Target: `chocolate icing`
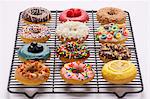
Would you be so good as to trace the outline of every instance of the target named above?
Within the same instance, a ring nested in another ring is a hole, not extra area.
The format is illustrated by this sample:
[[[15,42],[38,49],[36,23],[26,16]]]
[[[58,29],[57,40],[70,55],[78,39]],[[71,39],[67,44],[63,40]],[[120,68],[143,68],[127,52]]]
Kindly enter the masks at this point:
[[[102,57],[106,59],[116,60],[120,59],[121,60],[127,60],[131,58],[131,53],[129,49],[124,45],[120,44],[116,44],[106,43],[105,44],[101,44],[101,47],[99,53],[100,57]]]
[[[44,22],[48,21],[49,19],[50,21],[51,16],[51,12],[48,10],[44,8],[40,7],[31,7],[33,8],[29,8],[24,11],[23,10],[22,17],[22,18],[26,20],[27,21],[35,23]]]

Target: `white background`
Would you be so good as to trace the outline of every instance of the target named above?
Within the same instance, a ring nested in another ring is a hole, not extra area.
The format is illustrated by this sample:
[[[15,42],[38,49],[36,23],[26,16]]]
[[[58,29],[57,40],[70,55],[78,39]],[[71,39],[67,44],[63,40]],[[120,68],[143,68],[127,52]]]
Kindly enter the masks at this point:
[[[134,34],[135,38],[138,55],[141,68],[144,85],[144,90],[142,93],[133,95],[128,95],[124,98],[126,99],[149,99],[145,97],[150,97],[150,95],[147,94],[150,93],[149,84],[148,84],[150,80],[150,68],[149,64],[148,59],[150,56],[150,51],[149,53],[150,47],[150,36],[150,32],[148,29],[148,14],[149,10],[148,9],[148,5],[150,5],[150,2],[142,0],[141,1],[137,0],[132,1],[130,0],[78,0],[72,0],[74,1],[68,0],[56,0],[52,1],[48,0],[43,1],[35,0],[20,0],[16,1],[12,0],[8,1],[6,0],[4,1],[0,1],[0,99],[26,99],[24,96],[20,95],[13,95],[8,93],[6,87],[7,89],[7,84],[10,67],[13,53],[13,49],[15,41],[15,37],[19,12],[24,10],[29,7],[36,6],[41,6],[46,8],[50,10],[61,10],[73,7],[76,7],[81,8],[87,10],[92,10],[90,9],[97,10],[103,7],[110,6],[117,7],[130,12],[133,29]],[[63,95],[39,95],[35,98],[40,99],[50,99],[48,98],[55,99],[59,99],[60,97],[64,99],[76,99],[81,98],[79,94],[78,96]],[[102,95],[89,95],[82,97],[84,99],[112,99],[116,99],[116,96],[110,95],[104,95],[100,94]]]

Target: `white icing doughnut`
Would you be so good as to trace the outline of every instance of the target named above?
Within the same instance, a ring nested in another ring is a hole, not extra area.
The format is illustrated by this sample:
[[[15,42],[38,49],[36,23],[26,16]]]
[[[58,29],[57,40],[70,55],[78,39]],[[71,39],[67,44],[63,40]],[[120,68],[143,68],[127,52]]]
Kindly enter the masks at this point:
[[[26,26],[25,26],[20,30],[19,31],[19,35],[25,38],[34,38],[32,39],[37,38],[42,38],[48,36],[50,36],[50,31],[46,26],[38,24],[31,24]]]
[[[67,39],[71,39],[69,40],[74,39],[76,39],[80,41],[81,41],[86,38],[87,38],[89,30],[85,23],[79,22],[67,21],[69,22],[62,23],[58,26],[56,30],[56,36],[57,34],[58,38],[62,38],[61,37],[65,40],[64,41]]]

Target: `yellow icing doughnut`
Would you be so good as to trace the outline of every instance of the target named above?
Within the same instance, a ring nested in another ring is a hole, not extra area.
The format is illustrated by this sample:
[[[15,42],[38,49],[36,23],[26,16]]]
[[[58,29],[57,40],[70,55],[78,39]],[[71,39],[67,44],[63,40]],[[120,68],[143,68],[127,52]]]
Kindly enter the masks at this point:
[[[103,78],[111,83],[116,84],[124,84],[128,83],[133,80],[136,76],[137,72],[135,65],[129,61],[123,60],[113,60],[115,61],[111,61],[105,64],[102,69],[102,74]]]

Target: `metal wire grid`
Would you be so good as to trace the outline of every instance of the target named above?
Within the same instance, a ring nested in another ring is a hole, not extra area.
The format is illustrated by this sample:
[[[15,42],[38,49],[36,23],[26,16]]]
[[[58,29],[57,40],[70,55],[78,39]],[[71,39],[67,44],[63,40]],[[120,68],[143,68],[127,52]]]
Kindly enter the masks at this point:
[[[24,45],[24,44],[18,35],[18,30],[22,28],[21,27],[26,25],[27,24],[23,22],[21,18],[21,12],[19,17],[17,31],[15,43],[13,57],[8,84],[8,88],[7,88],[10,93],[23,94],[27,96],[28,98],[32,98],[37,94],[46,94],[50,93],[52,94],[61,93],[66,93],[75,94],[79,93],[81,94],[88,93],[108,94],[106,93],[114,94],[119,98],[123,97],[128,93],[138,93],[143,91],[143,85],[140,71],[138,59],[135,45],[133,33],[130,18],[129,13],[125,11],[127,15],[126,19],[126,23],[127,27],[131,33],[132,34],[128,37],[128,41],[126,41],[126,46],[128,46],[131,50],[132,56],[131,61],[136,65],[138,73],[137,72],[137,77],[133,81],[128,84],[121,85],[117,85],[111,84],[102,78],[101,71],[103,64],[103,63],[99,58],[98,52],[100,47],[99,42],[95,40],[95,36],[94,32],[96,32],[96,30],[100,25],[96,19],[96,11],[90,10],[92,11],[87,11],[88,15],[89,15],[89,19],[88,23],[86,23],[90,30],[89,34],[89,38],[85,41],[85,45],[87,46],[90,51],[90,57],[84,62],[87,63],[92,64],[94,69],[96,72],[96,74],[93,80],[87,84],[83,85],[74,85],[66,84],[60,75],[60,70],[63,65],[63,64],[55,54],[56,47],[60,45],[61,43],[57,38],[55,35],[55,31],[56,27],[60,24],[59,17],[59,15],[61,11],[51,11],[52,13],[52,17],[51,21],[43,25],[45,25],[49,27],[51,31],[51,38],[46,43],[46,44],[51,50],[51,57],[49,61],[48,59],[45,63],[46,66],[50,67],[50,76],[48,81],[38,86],[27,86],[20,84],[16,79],[15,81],[14,74],[17,66],[18,66],[22,63],[19,59],[17,54],[17,50]]]

